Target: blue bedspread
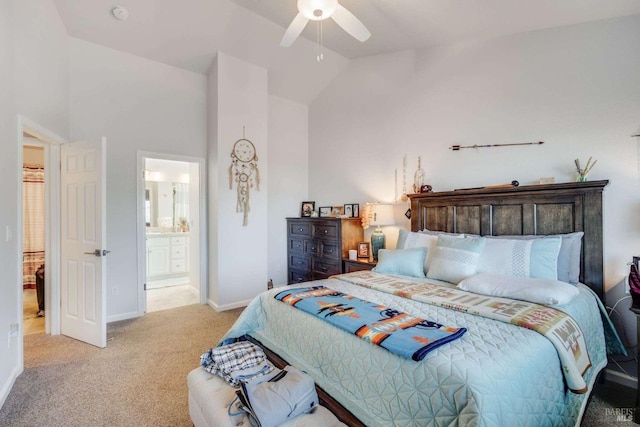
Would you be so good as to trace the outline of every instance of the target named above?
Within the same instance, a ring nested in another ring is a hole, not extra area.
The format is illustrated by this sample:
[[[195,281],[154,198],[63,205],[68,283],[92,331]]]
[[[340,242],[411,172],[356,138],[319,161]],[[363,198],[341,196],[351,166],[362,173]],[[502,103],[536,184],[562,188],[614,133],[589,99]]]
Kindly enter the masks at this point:
[[[253,300],[223,340],[250,334],[297,368],[304,370],[326,391],[368,426],[447,426],[454,425],[477,426],[578,426],[589,394],[578,395],[567,390],[555,347],[539,333],[517,326],[422,303],[360,287],[341,280],[337,277],[313,283],[443,324],[467,328],[464,336],[430,352],[419,364],[370,344],[323,321],[275,300],[273,296],[284,288],[277,288],[260,295]],[[578,285],[580,292],[575,301],[560,308],[573,317],[582,329],[593,366],[584,374],[585,381],[591,390],[597,374],[607,364],[605,331],[597,298],[586,286]]]

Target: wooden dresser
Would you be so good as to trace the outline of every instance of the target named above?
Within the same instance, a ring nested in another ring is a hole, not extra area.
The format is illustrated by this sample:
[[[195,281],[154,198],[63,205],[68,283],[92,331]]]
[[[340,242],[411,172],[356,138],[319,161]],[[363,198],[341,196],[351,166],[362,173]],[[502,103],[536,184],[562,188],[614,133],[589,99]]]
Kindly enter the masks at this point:
[[[287,218],[288,266],[288,284],[327,278],[332,275],[343,273],[342,262],[343,258],[348,258],[348,249],[356,249],[358,242],[363,242],[363,229],[359,218],[321,218]]]

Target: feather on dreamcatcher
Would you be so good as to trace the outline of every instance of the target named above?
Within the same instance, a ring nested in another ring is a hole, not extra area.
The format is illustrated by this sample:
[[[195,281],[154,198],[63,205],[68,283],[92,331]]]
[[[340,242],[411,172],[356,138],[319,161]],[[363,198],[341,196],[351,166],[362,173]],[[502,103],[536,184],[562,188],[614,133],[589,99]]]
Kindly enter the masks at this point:
[[[229,187],[233,190],[233,183],[237,183],[237,199],[236,212],[243,212],[243,226],[248,226],[248,214],[250,210],[250,190],[255,186],[257,191],[259,191],[260,179],[258,164],[258,158],[256,152],[255,147],[251,141],[245,138],[244,126],[243,129],[243,137],[235,142],[231,154],[232,161],[229,170]]]

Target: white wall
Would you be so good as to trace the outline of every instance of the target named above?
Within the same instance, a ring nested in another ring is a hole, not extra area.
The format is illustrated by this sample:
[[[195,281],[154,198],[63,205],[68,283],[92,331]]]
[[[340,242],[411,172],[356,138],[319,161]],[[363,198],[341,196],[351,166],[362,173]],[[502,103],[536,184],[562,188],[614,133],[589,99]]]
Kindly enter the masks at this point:
[[[599,161],[588,178],[611,180],[604,197],[605,288],[610,291],[620,283],[627,271],[626,263],[639,252],[640,224],[637,213],[640,206],[638,139],[629,138],[640,126],[640,15],[623,18],[529,33],[414,52],[410,51],[355,60],[310,107],[310,198],[325,204],[348,199],[390,201],[394,196],[394,168],[401,179],[402,155],[409,155],[408,186],[417,167],[417,156],[422,156],[427,182],[437,191],[504,183],[517,179],[522,185],[536,183],[540,177],[555,177],[557,183],[575,180],[574,159],[579,157],[583,163],[591,156]],[[453,152],[447,148],[454,144],[467,145],[524,142],[545,141],[541,146],[470,149]],[[617,297],[610,293],[606,301],[612,306]],[[627,312],[628,305],[620,304],[618,311]]]
[[[14,10],[15,52],[14,62],[16,81],[15,85],[16,97],[16,109],[18,113],[36,122],[41,126],[63,137],[69,135],[69,110],[68,39],[65,27],[52,1],[42,0],[28,2],[16,1]]]
[[[144,151],[206,158],[206,77],[204,76],[76,39],[70,37],[70,81],[72,140],[96,138],[103,135],[107,137],[107,247],[112,251],[107,260],[107,320],[112,321],[138,315],[136,223],[136,180],[142,178],[136,176],[136,152]]]
[[[13,48],[12,19],[13,1],[3,0],[0,3],[0,63],[4,65],[0,66],[0,138],[3,154],[0,158],[0,180],[7,183],[16,183],[18,175],[18,157],[16,139],[16,116],[14,98],[13,71]],[[0,337],[5,337],[9,332],[10,323],[18,323],[19,309],[17,302],[18,296],[18,287],[17,256],[18,248],[15,240],[5,242],[5,227],[9,226],[15,230],[17,223],[16,210],[9,207],[15,203],[3,203],[0,216],[0,269],[3,273],[0,277]],[[12,339],[10,347],[3,338],[0,342],[0,407],[6,398],[21,366],[18,349],[18,339]],[[0,189],[0,199],[8,201],[17,201],[17,185],[2,185]]]
[[[208,173],[217,175],[215,179],[210,179],[210,215],[209,227],[213,232],[210,236],[210,246],[217,246],[210,254],[217,259],[210,264],[210,305],[219,310],[245,305],[257,294],[266,289],[267,277],[267,244],[268,140],[267,127],[268,117],[267,70],[220,52],[213,66],[217,70],[209,75],[209,85],[215,85],[216,89],[210,91],[209,105],[216,104],[209,116],[210,123],[209,144],[210,160]],[[243,137],[244,126],[246,139],[253,142],[257,153],[260,182],[250,189],[250,209],[247,226],[243,226],[243,213],[236,212],[237,198],[237,183],[230,189],[229,178],[230,156],[235,142]]]
[[[275,286],[287,283],[287,256],[286,223],[285,218],[299,216],[301,202],[308,199],[308,106],[277,97],[269,96],[269,127],[268,168],[269,174],[268,203],[268,274]]]
[[[5,185],[0,186],[0,198],[5,202],[0,209],[0,272],[0,343],[0,405],[4,402],[15,377],[22,370],[21,349],[21,338],[12,338],[9,346],[6,338],[11,324],[18,324],[22,315],[22,309],[19,305],[19,291],[22,287],[17,267],[19,262],[18,217],[17,203],[21,167],[20,162],[21,154],[18,146],[17,119],[18,114],[62,137],[68,136],[69,116],[67,65],[68,55],[65,30],[52,1],[29,2],[2,0],[0,4],[0,82],[0,142],[2,149],[0,160],[0,178]],[[6,240],[6,227],[11,229],[11,239]]]

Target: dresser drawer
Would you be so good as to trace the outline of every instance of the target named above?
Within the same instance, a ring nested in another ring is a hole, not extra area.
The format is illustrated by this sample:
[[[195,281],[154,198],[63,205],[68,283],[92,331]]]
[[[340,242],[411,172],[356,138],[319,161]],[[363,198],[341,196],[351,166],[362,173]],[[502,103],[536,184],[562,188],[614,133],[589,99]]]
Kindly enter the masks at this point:
[[[341,262],[327,262],[323,260],[315,260],[315,258],[312,262],[313,265],[312,270],[314,274],[317,273],[329,276],[339,274],[341,273]]]
[[[305,251],[303,251],[305,255],[315,256],[319,254],[320,242],[319,242],[315,240],[306,240],[303,242],[304,250]]]
[[[313,224],[313,238],[319,238],[338,239],[338,226],[336,223],[326,222],[322,222]]]
[[[342,255],[341,256],[341,251],[339,247],[337,242],[321,242],[320,253],[323,258],[335,260],[340,260]]]
[[[311,267],[311,263],[309,257],[291,255],[289,262],[289,267],[290,265],[291,269],[295,269],[309,271]]]
[[[293,252],[302,254],[304,251],[304,240],[299,238],[291,238],[289,242],[289,249],[293,254]]]
[[[290,270],[289,275],[289,283],[298,283],[305,282],[311,280],[311,275],[309,271]]]
[[[367,261],[348,260],[344,260],[344,272],[347,273],[359,271],[369,271],[376,266],[376,263]]]
[[[307,237],[311,236],[311,224],[307,222],[291,222],[289,225],[289,236],[303,236]]]

